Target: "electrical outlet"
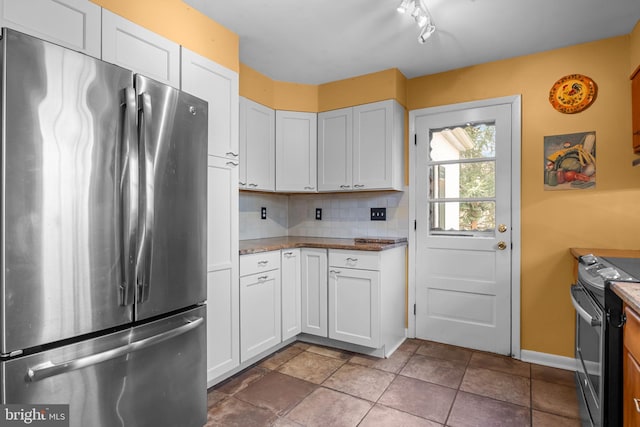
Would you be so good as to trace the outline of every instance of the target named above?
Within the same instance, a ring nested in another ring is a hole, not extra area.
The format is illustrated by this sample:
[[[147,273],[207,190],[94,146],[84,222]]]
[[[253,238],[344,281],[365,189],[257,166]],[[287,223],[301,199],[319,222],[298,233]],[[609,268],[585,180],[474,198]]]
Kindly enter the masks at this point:
[[[370,215],[370,220],[373,221],[386,221],[386,208],[371,208]]]
[[[261,218],[262,220],[266,220],[267,218],[267,208],[265,207],[261,207]]]
[[[322,209],[320,208],[316,208],[315,211],[315,219],[318,220],[322,220]]]

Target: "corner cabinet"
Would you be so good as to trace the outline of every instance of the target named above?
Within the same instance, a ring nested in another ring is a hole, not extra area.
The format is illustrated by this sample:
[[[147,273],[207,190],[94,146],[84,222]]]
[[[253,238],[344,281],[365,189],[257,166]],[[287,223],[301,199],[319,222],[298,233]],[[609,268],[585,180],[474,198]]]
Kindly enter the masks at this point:
[[[276,191],[283,192],[316,192],[317,179],[316,173],[317,167],[317,113],[282,111],[276,111],[276,138],[275,142],[276,152]]]
[[[240,304],[241,308],[240,317],[240,353],[242,363],[268,350],[282,341],[281,326],[281,288],[280,265],[280,250],[240,256]]]
[[[243,97],[240,98],[240,189],[264,191],[275,191],[275,110]]]
[[[101,55],[101,7],[87,0],[0,0],[0,26],[10,28],[63,46],[89,55],[99,59]]]
[[[111,12],[103,8],[102,15],[102,59],[106,61],[132,70],[153,79],[180,89],[180,45]]]
[[[403,182],[404,143],[404,108],[394,100],[387,100],[318,114],[318,190],[323,191],[385,190],[402,190]]]
[[[181,60],[182,72],[181,77],[182,89],[208,102],[209,116],[209,123],[208,127],[209,133],[208,154],[229,159],[237,163],[239,156],[239,79],[237,73],[183,47]]]
[[[640,154],[640,67],[637,68],[632,78],[632,120],[633,142],[633,150],[635,154]]]

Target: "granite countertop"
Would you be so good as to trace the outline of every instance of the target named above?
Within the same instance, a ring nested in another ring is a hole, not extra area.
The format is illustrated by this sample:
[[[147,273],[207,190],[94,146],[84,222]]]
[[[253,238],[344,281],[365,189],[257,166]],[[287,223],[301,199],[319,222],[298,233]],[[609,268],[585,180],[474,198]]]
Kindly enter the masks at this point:
[[[632,282],[611,282],[610,287],[623,301],[625,303],[638,313],[640,313],[640,283]]]
[[[280,237],[245,240],[239,241],[239,251],[240,255],[250,254],[275,250],[306,247],[308,248],[344,249],[349,250],[380,251],[400,246],[407,246],[407,238],[382,237],[380,238],[358,238],[354,239],[338,238],[305,237],[293,236],[284,236]]]

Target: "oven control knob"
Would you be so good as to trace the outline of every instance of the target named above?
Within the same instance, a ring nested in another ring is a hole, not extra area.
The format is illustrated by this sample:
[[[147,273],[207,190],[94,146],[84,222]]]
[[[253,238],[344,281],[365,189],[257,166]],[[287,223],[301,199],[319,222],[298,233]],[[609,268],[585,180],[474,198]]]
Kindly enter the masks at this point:
[[[506,242],[502,241],[499,241],[497,245],[498,249],[500,250],[504,250],[508,247],[507,246]]]

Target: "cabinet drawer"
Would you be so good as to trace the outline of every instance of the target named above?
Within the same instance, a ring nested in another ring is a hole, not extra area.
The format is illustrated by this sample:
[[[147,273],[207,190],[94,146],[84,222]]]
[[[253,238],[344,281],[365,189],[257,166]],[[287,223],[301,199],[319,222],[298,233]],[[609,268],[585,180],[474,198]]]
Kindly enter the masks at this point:
[[[640,359],[640,316],[629,307],[625,307],[626,322],[624,328],[624,334],[623,341],[625,346],[628,350],[637,360]]]
[[[280,268],[280,251],[269,251],[260,253],[244,255],[240,256],[240,275],[244,276]]]
[[[380,259],[379,252],[371,251],[359,251],[337,250],[329,250],[329,266],[370,270],[380,270]]]

